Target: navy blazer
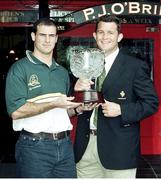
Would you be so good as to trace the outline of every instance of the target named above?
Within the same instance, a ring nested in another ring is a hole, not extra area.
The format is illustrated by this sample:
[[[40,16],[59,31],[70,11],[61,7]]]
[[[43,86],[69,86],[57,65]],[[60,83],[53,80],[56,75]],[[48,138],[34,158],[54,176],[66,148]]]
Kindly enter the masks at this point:
[[[115,60],[108,74],[105,79],[102,87],[102,91],[103,95],[106,100],[120,104],[121,110],[121,115],[117,117],[106,117],[103,115],[101,107],[99,107],[98,115],[97,130],[97,144],[99,157],[102,164],[105,168],[110,169],[125,169],[136,168],[137,166],[140,153],[140,121],[156,112],[158,108],[158,100],[157,95],[153,86],[153,82],[150,78],[150,72],[147,64],[143,61],[130,56],[125,54],[120,51]],[[77,162],[81,159],[85,151],[88,144],[90,131],[90,125],[89,121],[92,111],[88,112],[85,112],[81,115],[78,118],[75,140],[74,146],[75,160]]]

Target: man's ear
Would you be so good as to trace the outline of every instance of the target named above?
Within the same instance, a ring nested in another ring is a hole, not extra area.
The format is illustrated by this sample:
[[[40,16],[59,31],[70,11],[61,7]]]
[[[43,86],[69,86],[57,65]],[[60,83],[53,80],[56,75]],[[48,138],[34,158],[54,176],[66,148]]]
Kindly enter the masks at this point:
[[[120,33],[118,37],[118,42],[120,42],[123,38],[123,33]]]
[[[96,32],[93,32],[93,36],[96,41]]]
[[[33,32],[31,32],[31,35],[32,41],[35,41],[35,33]]]

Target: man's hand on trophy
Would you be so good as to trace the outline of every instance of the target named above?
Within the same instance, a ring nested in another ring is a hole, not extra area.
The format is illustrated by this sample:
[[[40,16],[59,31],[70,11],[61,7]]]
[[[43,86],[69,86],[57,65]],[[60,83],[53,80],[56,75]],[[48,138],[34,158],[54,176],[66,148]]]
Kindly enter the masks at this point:
[[[55,108],[63,108],[67,109],[71,108],[75,108],[81,105],[83,103],[77,102],[73,102],[73,101],[75,97],[67,97],[66,95],[62,95],[60,96],[55,98],[51,103],[54,109]]]
[[[96,103],[90,103],[86,104],[82,104],[76,108],[75,108],[77,113],[75,113],[79,115],[83,113],[83,111],[90,111],[99,106],[101,104],[99,103],[100,104]]]
[[[78,79],[75,85],[74,90],[76,91],[80,91],[87,90],[91,89],[91,85],[95,84],[94,83],[94,82],[88,79]]]

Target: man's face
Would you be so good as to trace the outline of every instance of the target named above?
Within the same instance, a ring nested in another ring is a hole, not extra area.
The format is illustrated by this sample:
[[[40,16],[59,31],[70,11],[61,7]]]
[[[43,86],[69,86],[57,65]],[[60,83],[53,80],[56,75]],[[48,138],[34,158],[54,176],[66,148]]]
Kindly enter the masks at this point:
[[[99,48],[105,52],[105,55],[109,55],[110,54],[116,50],[118,46],[118,42],[120,42],[123,37],[122,33],[119,34],[117,29],[117,25],[113,22],[104,22],[100,21],[98,25],[97,32],[94,32],[93,35],[96,41]]]
[[[34,51],[36,51],[38,53],[43,54],[47,54],[45,55],[51,54],[54,48],[57,41],[57,37],[58,38],[56,34],[56,27],[54,26],[39,25],[37,28],[37,30],[36,34],[34,33],[31,34],[32,38],[32,39],[35,43],[34,44]]]

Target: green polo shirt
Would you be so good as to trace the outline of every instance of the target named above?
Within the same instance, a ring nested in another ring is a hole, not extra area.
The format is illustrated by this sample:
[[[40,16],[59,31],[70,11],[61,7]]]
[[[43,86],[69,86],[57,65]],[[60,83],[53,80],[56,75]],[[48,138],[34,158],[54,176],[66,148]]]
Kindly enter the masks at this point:
[[[70,84],[68,72],[65,68],[57,64],[53,58],[52,64],[50,67],[33,56],[31,52],[27,52],[30,58],[27,57],[23,58],[12,65],[7,75],[6,84],[6,100],[7,110],[9,114],[10,114],[26,103],[27,100],[38,96],[50,93],[60,93],[65,94],[67,95],[69,90]]]

